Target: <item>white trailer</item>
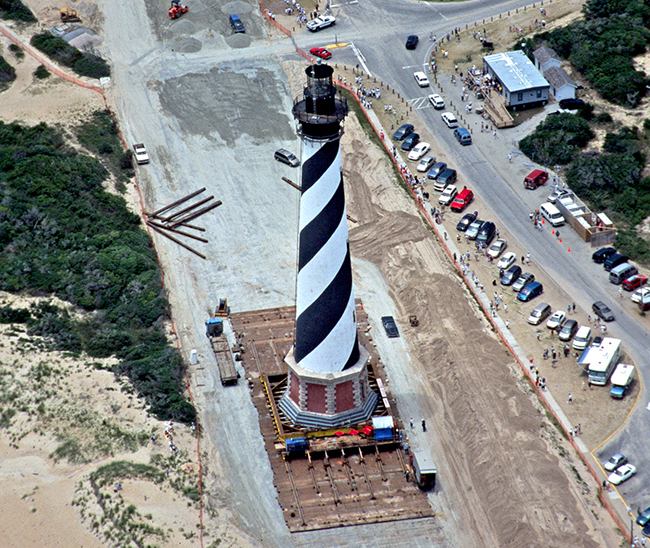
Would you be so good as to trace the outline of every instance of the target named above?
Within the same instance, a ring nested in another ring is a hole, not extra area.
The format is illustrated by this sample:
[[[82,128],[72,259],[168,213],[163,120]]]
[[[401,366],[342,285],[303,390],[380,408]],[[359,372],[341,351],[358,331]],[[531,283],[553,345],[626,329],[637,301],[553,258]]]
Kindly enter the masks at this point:
[[[623,398],[629,389],[635,374],[635,369],[633,365],[625,364],[618,364],[611,378],[612,386],[610,393],[611,397],[618,399]]]

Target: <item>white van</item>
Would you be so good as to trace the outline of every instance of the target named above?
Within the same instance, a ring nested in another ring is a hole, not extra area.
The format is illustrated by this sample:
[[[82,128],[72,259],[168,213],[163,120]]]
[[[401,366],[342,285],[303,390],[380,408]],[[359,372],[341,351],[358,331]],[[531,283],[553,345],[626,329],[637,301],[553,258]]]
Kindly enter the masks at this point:
[[[416,81],[420,87],[429,87],[430,84],[428,79],[426,75],[422,72],[414,72],[414,77]]]
[[[581,326],[577,332],[574,338],[573,344],[573,348],[577,350],[584,350],[588,346],[592,339],[591,334],[591,328],[588,326]]]
[[[557,227],[564,225],[565,219],[557,208],[553,204],[545,203],[540,206],[540,211],[542,215],[552,226]]]
[[[638,273],[637,267],[626,262],[617,266],[610,271],[609,280],[612,283],[617,285],[622,283],[626,279],[633,275]]]

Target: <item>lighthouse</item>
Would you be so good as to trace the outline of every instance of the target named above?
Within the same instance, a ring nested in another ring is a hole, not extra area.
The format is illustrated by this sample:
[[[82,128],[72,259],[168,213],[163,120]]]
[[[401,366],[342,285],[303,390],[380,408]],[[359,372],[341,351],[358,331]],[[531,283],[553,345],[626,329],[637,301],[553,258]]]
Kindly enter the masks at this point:
[[[357,329],[340,148],[343,120],[348,113],[347,103],[337,95],[332,80],[333,68],[320,62],[306,69],[307,83],[302,96],[294,101],[293,114],[299,125],[299,133],[302,140],[302,177],[299,224],[298,267],[296,290],[296,324],[294,345],[285,359],[288,365],[288,386],[279,403],[280,408],[294,425],[311,428],[333,428],[366,420],[370,417],[377,403],[377,395],[369,386],[367,368],[369,354],[358,342]]]

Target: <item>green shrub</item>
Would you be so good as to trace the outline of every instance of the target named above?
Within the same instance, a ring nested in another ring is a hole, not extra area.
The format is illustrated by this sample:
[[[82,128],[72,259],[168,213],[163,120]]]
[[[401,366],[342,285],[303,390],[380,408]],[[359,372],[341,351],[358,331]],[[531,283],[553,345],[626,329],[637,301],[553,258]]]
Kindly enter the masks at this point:
[[[124,151],[123,145],[119,137],[118,128],[109,111],[105,110],[94,112],[91,119],[78,127],[76,131],[77,137],[82,144],[91,151],[105,158],[106,167],[121,181],[127,180],[134,175],[130,151]]]
[[[632,230],[618,230],[616,244],[620,252],[632,257],[633,257],[646,264],[650,263],[650,249],[647,241],[642,238]]]
[[[33,14],[20,0],[0,0],[0,15],[4,19],[20,21],[29,23],[38,21]]]
[[[601,112],[597,114],[596,114],[593,119],[595,123],[602,124],[610,124],[614,121],[613,120],[612,116],[607,112]]]
[[[8,49],[12,52],[17,59],[23,59],[25,55],[23,50],[18,45],[11,43],[13,44],[10,44]]]
[[[12,82],[16,79],[16,75],[15,70],[1,55],[0,58],[0,83]]]
[[[586,120],[574,115],[564,113],[548,117],[538,125],[534,132],[520,141],[519,146],[523,153],[539,164],[548,165],[565,165],[569,163],[580,149],[585,147],[594,136],[594,134]]]
[[[34,76],[38,79],[46,79],[51,76],[51,74],[49,70],[43,65],[39,65],[39,66],[34,72]]]
[[[6,306],[2,306],[0,309],[0,323],[4,324],[21,323],[27,323],[31,318],[31,314],[28,309],[20,308],[16,309]]]
[[[156,417],[190,423],[195,419],[194,409],[184,398],[183,364],[178,351],[170,346],[162,331],[162,321],[170,315],[162,283],[160,270],[150,237],[142,228],[140,218],[129,211],[123,198],[106,192],[102,186],[109,173],[96,159],[79,153],[66,145],[61,134],[43,124],[30,127],[0,123],[0,271],[0,290],[38,295],[54,295],[89,313],[84,321],[76,320],[64,310],[43,301],[23,313],[0,307],[0,321],[26,322],[28,335],[43,337],[51,348],[96,356],[114,355],[122,361],[115,369],[116,374],[127,376]],[[101,114],[101,128],[85,128],[79,137],[90,147],[100,149],[115,140],[117,129],[108,115]],[[70,449],[73,440],[62,445],[63,454]],[[122,159],[124,154],[114,152],[110,155]]]
[[[545,42],[562,57],[569,60],[578,71],[585,75],[604,98],[616,104],[635,107],[646,94],[646,85],[650,82],[643,72],[636,70],[633,58],[646,52],[650,37],[650,32],[646,26],[650,18],[648,9],[640,0],[632,0],[624,2],[617,0],[588,0],[583,7],[584,19],[572,23],[566,26],[542,33],[536,37],[536,44]]]
[[[90,475],[90,479],[93,484],[102,487],[113,484],[117,481],[132,478],[137,478],[160,483],[164,482],[165,474],[156,467],[151,465],[124,461],[116,461],[100,467]]]
[[[34,35],[31,40],[32,45],[43,52],[56,61],[73,70],[79,75],[94,78],[106,77],[110,75],[110,68],[106,62],[98,56],[90,53],[83,52],[72,46],[61,38],[47,32],[40,34]]]

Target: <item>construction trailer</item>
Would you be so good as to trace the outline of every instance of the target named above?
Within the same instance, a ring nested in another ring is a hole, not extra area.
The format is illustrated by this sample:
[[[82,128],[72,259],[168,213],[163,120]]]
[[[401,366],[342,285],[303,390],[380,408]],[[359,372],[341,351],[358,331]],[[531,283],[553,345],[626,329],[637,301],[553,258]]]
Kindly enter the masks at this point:
[[[410,462],[414,479],[416,484],[423,490],[433,489],[435,487],[436,481],[437,470],[432,458],[425,450],[411,450]]]

